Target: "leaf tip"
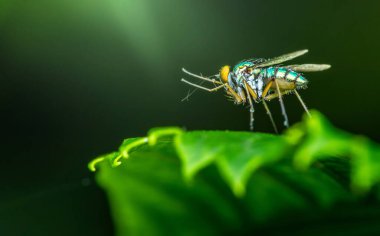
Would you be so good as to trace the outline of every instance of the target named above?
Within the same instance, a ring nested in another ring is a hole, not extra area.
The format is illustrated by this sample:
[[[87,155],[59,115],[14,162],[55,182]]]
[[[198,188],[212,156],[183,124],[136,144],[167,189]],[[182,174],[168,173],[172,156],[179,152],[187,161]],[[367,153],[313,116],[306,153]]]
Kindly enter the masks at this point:
[[[90,162],[88,164],[88,169],[93,172],[97,171],[96,170],[96,165],[99,163],[104,161],[105,159],[105,157],[99,157],[97,158],[96,158]]]
[[[158,139],[164,136],[176,136],[184,132],[183,131],[181,128],[177,127],[164,127],[160,128],[154,128],[150,130],[149,129],[147,141],[150,146],[152,146],[156,144]]]

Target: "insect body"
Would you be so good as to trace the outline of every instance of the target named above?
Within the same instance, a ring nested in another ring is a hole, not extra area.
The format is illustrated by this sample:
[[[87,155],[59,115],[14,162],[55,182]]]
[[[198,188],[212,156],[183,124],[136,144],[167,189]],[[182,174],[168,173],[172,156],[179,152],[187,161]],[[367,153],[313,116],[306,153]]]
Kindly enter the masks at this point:
[[[277,80],[282,91],[283,90],[290,90],[295,89],[306,88],[308,81],[304,77],[304,76],[288,68],[282,67],[277,67],[257,68],[253,70],[249,69],[252,67],[251,63],[242,62],[245,64],[239,63],[239,67],[235,67],[232,73],[229,73],[229,77],[227,77],[227,81],[230,86],[236,90],[243,91],[246,82],[252,90],[253,89],[255,93],[253,96],[257,102],[261,101],[271,90],[269,89],[275,89],[273,82],[273,80]],[[245,100],[244,93],[240,92],[239,95]]]
[[[265,102],[278,97],[280,102],[282,113],[284,117],[284,125],[288,127],[288,120],[283,101],[282,96],[289,93],[295,93],[301,104],[304,108],[307,114],[310,115],[306,106],[297,91],[299,89],[303,89],[307,88],[308,80],[299,72],[308,72],[321,71],[330,68],[330,65],[322,64],[309,64],[282,66],[277,65],[281,63],[302,55],[308,52],[307,50],[301,50],[270,59],[252,59],[244,60],[235,65],[231,71],[230,66],[223,66],[220,70],[219,74],[209,77],[205,77],[196,75],[183,69],[184,72],[194,77],[210,82],[214,83],[215,88],[210,89],[190,82],[184,79],[182,81],[198,88],[212,92],[224,88],[229,96],[238,104],[244,104],[248,102],[250,106],[250,128],[253,129],[254,115],[254,103],[263,103],[263,104],[275,130],[277,133],[277,129],[268,106]]]

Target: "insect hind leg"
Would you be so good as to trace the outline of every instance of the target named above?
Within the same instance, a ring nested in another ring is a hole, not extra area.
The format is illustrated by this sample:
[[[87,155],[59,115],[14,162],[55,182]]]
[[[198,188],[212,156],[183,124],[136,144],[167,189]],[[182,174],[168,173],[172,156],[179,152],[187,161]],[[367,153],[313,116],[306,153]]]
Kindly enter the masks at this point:
[[[282,96],[279,86],[279,85],[276,79],[274,79],[274,80],[276,87],[276,88],[278,95],[281,108],[282,114],[284,118],[284,125],[287,129],[289,127],[289,123],[288,118],[285,107]]]
[[[298,90],[294,89],[294,92],[298,99],[304,109],[308,116],[309,117],[311,117],[311,115],[306,105],[303,101],[301,97],[297,91]]]

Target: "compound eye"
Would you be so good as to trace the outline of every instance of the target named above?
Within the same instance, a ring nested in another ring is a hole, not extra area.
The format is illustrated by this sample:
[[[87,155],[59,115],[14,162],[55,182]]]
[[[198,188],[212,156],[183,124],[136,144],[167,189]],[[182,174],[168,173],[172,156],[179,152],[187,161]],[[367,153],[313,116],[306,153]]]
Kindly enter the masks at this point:
[[[224,66],[220,69],[220,77],[223,82],[226,83],[228,82],[228,77],[230,70],[230,66],[226,65]]]

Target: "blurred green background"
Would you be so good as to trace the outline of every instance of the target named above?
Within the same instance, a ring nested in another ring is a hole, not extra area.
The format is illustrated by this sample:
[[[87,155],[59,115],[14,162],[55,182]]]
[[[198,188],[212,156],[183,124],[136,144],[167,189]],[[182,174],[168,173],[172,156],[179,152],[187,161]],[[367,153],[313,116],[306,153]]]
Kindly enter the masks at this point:
[[[124,137],[144,136],[149,127],[175,125],[191,129],[215,129],[248,130],[249,110],[227,101],[222,92],[214,94],[198,91],[186,102],[180,102],[190,88],[180,81],[182,67],[207,75],[215,74],[222,65],[235,63],[242,59],[252,57],[270,57],[306,48],[310,50],[308,54],[295,60],[294,63],[328,63],[333,66],[329,71],[305,75],[310,81],[309,89],[301,92],[307,105],[321,111],[337,126],[354,133],[364,134],[380,142],[378,131],[380,111],[379,100],[380,76],[378,75],[380,46],[380,1],[330,0],[308,1],[224,1],[114,0],[100,1],[96,0],[0,0],[0,104],[2,131],[0,170],[0,235],[112,235],[113,227],[105,195],[95,184],[85,164],[95,156],[117,148]],[[285,102],[291,124],[299,121],[303,111],[294,96],[286,96]],[[256,131],[272,132],[272,128],[261,106],[257,106]],[[278,102],[273,100],[270,104],[278,124],[283,123]]]

